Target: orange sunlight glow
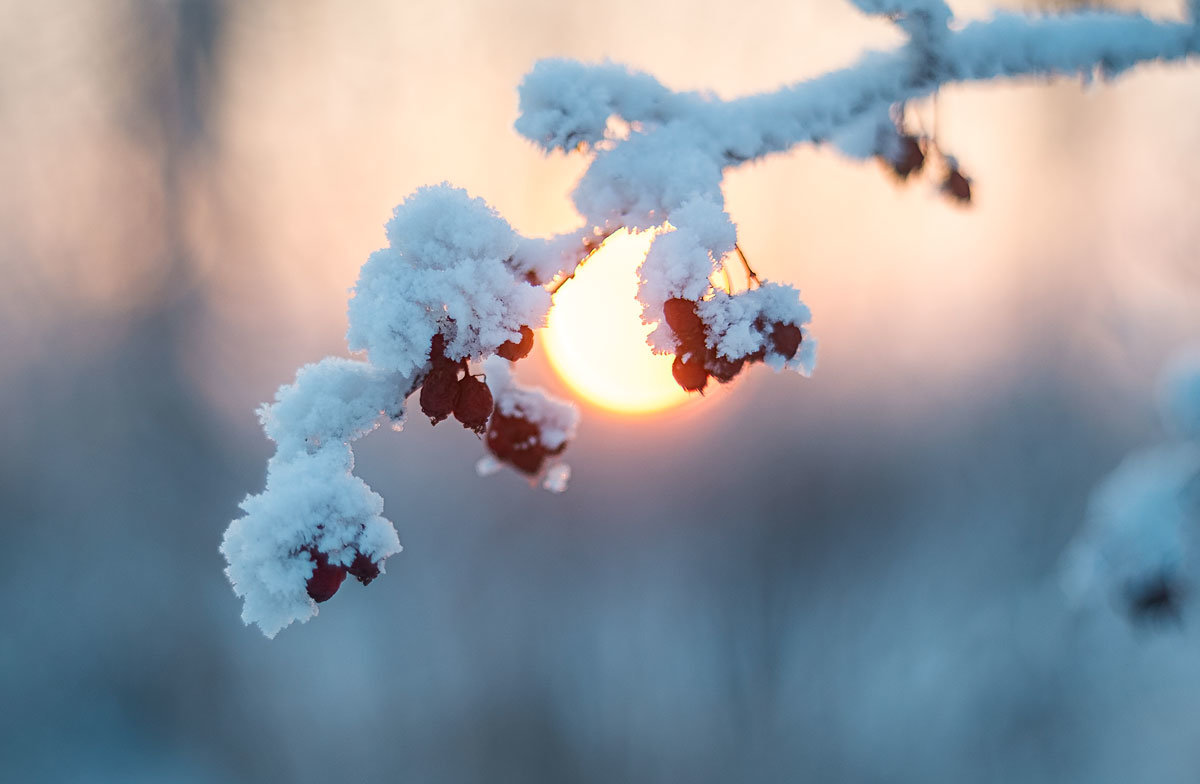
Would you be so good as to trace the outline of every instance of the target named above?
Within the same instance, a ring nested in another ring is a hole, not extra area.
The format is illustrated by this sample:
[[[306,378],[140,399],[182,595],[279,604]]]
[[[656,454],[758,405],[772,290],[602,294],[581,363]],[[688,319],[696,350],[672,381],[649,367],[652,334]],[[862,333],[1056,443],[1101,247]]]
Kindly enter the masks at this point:
[[[596,252],[557,293],[541,340],[553,369],[575,392],[599,407],[622,413],[639,414],[663,410],[686,402],[690,397],[674,381],[671,370],[673,356],[652,354],[645,340],[651,328],[640,321],[641,306],[635,298],[638,284],[637,269],[646,254],[653,237],[653,231],[632,234],[622,229],[610,236]]]

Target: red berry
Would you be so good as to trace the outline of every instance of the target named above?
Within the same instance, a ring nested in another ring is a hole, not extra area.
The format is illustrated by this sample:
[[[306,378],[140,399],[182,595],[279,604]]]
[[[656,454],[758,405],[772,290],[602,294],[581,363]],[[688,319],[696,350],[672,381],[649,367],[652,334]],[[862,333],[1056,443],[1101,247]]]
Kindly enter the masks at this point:
[[[677,354],[672,367],[673,375],[678,384],[686,391],[703,391],[707,383],[708,375],[703,358],[700,354],[693,352]]]
[[[307,552],[315,561],[315,565],[312,575],[307,579],[306,588],[309,597],[319,603],[326,601],[336,593],[348,572],[344,566],[330,564],[326,554],[309,548]]]
[[[506,415],[497,410],[493,412],[487,431],[486,442],[489,449],[497,458],[529,474],[536,474],[540,469],[548,452],[540,442],[540,430],[537,425],[521,417]]]
[[[366,586],[381,574],[379,565],[363,554],[357,553],[354,560],[347,571],[349,575],[355,577],[362,585]]]
[[[458,384],[458,393],[453,409],[454,416],[466,427],[478,433],[483,433],[493,409],[493,399],[488,385],[482,380],[474,376],[466,375]]]
[[[950,171],[942,186],[942,190],[960,203],[967,203],[971,202],[971,190],[970,181],[965,177],[961,173],[956,167]]]
[[[534,342],[534,334],[532,329],[527,326],[520,326],[521,337],[520,341],[509,341],[499,346],[496,353],[504,359],[514,362],[527,356],[533,348]]]
[[[896,155],[887,161],[896,175],[903,180],[922,169],[925,161],[925,155],[916,136],[906,134],[899,139],[900,148]]]
[[[680,298],[672,298],[665,302],[663,308],[665,320],[684,347],[694,348],[705,343],[705,333],[704,324],[697,312],[697,302]]]
[[[802,330],[796,325],[777,322],[773,327],[771,335],[771,341],[775,351],[788,360],[794,358],[802,341]]]
[[[720,383],[727,383],[737,376],[743,368],[745,363],[745,357],[732,360],[725,356],[718,354],[716,349],[710,349],[705,364],[708,373]]]
[[[538,443],[514,449],[509,458],[508,462],[519,470],[527,474],[534,475],[540,471],[546,456],[546,450]]]
[[[436,424],[445,419],[453,412],[458,394],[458,365],[435,364],[425,379],[421,389],[419,401],[423,412],[430,417],[432,423]]]

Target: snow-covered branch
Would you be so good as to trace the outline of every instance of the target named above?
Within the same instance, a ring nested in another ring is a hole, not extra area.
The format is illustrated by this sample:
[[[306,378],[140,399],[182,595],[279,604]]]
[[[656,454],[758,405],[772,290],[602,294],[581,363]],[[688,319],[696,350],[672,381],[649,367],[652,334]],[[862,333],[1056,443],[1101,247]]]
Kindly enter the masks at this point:
[[[419,407],[435,424],[451,417],[481,436],[488,455],[479,470],[505,465],[559,491],[569,473],[558,457],[575,432],[575,408],[515,382],[509,365],[528,354],[557,290],[611,233],[623,227],[657,232],[640,272],[638,295],[653,351],[674,354],[673,377],[687,391],[703,391],[710,381],[726,384],[755,362],[808,375],[816,362],[809,310],[793,286],[758,279],[738,247],[735,221],[726,211],[721,182],[729,169],[803,143],[830,142],[852,158],[881,157],[901,180],[922,171],[931,155],[942,161],[944,193],[960,203],[970,202],[970,182],[933,138],[910,134],[903,126],[903,106],[951,83],[1025,77],[1116,75],[1140,62],[1180,60],[1197,51],[1200,0],[1189,1],[1190,22],[1155,21],[1138,14],[1085,11],[1054,17],[1007,14],[960,26],[943,0],[851,0],[861,11],[885,17],[904,32],[908,41],[893,52],[864,54],[854,65],[772,92],[729,100],[666,88],[651,76],[616,65],[550,60],[537,63],[521,84],[518,131],[547,150],[587,150],[595,157],[572,195],[584,224],[550,239],[523,237],[482,201],[448,185],[420,189],[397,208],[386,228],[388,245],[366,260],[349,304],[348,348],[367,352],[365,361],[331,358],[303,368],[260,413],[265,432],[279,447],[269,464],[265,490],[243,501],[244,516],[230,524],[222,546],[235,592],[245,600],[242,618],[272,636],[293,621],[311,618],[349,574],[368,584],[400,548],[395,529],[382,515],[382,500],[354,475],[351,444],[386,421],[401,429],[407,398],[419,389]],[[736,252],[751,279],[744,291],[715,287],[711,281]],[[1200,422],[1200,405],[1176,421]]]

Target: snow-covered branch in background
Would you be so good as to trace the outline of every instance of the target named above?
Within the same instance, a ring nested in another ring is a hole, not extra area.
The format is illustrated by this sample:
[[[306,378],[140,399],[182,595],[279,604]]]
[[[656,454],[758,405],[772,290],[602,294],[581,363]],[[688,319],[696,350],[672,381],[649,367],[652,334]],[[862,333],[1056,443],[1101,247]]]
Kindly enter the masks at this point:
[[[1200,586],[1200,352],[1180,357],[1167,368],[1160,383],[1159,408],[1169,441],[1131,453],[1096,489],[1091,500],[1087,524],[1068,551],[1064,566],[1065,587],[1075,599],[1117,596],[1134,619],[1179,618],[1183,600]]]
[[[881,158],[900,181],[933,170],[948,198],[961,204],[971,202],[971,183],[935,138],[906,129],[904,106],[954,82],[1066,75],[1111,77],[1143,61],[1176,61],[1196,52],[1198,3],[1192,0],[1188,22],[1155,21],[1141,15],[1085,11],[1050,18],[1008,14],[959,27],[942,0],[851,0],[864,13],[886,17],[907,35],[906,43],[892,52],[866,54],[854,65],[780,90],[726,101],[705,94],[672,91],[650,76],[616,65],[554,60],[538,62],[520,86],[519,132],[546,150],[580,151],[594,157],[571,197],[585,221],[579,227],[550,238],[523,237],[483,202],[447,185],[421,189],[399,206],[387,227],[388,245],[366,261],[349,305],[348,348],[367,352],[365,361],[330,358],[306,367],[260,413],[265,431],[277,444],[264,491],[243,501],[245,516],[231,523],[222,546],[235,592],[245,600],[243,618],[272,636],[294,620],[308,620],[349,574],[367,584],[400,548],[393,526],[381,516],[382,500],[353,475],[351,443],[387,421],[400,430],[408,397],[419,390],[419,407],[435,424],[452,416],[480,436],[488,455],[480,464],[481,474],[504,464],[551,489],[562,490],[569,472],[559,457],[575,431],[575,409],[517,384],[508,365],[527,355],[557,292],[610,234],[620,229],[656,231],[640,273],[638,296],[652,351],[674,355],[673,377],[685,390],[702,392],[710,382],[727,383],[755,362],[808,375],[816,362],[808,309],[792,286],[759,279],[738,246],[735,220],[725,210],[722,181],[729,169],[805,143],[830,142],[852,159]],[[719,271],[738,262],[745,268],[747,289],[713,286]]]

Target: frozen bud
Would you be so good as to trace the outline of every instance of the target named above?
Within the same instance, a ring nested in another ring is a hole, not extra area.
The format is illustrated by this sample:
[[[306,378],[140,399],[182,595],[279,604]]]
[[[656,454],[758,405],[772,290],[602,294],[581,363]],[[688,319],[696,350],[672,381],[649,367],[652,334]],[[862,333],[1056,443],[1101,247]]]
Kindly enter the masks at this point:
[[[423,383],[419,399],[422,411],[436,424],[450,416],[454,411],[459,389],[458,369],[457,365],[435,364]]]
[[[771,342],[776,352],[788,360],[794,358],[802,341],[802,331],[797,325],[777,323],[773,325],[771,336]]]
[[[499,346],[496,353],[505,359],[514,362],[528,356],[534,346],[534,332],[529,326],[520,326],[521,337],[519,341],[509,341]]]
[[[311,549],[306,550],[315,562],[313,573],[307,580],[306,589],[310,598],[319,603],[326,601],[336,593],[348,572],[344,566],[329,564],[327,554]]]
[[[493,397],[487,384],[481,378],[467,374],[458,384],[457,398],[453,407],[454,416],[467,428],[482,434],[486,427],[493,408]]]
[[[694,352],[677,354],[672,366],[672,373],[677,383],[686,391],[690,392],[695,391],[702,392],[707,384],[708,376],[703,356]]]

